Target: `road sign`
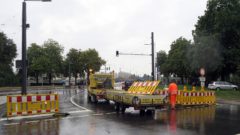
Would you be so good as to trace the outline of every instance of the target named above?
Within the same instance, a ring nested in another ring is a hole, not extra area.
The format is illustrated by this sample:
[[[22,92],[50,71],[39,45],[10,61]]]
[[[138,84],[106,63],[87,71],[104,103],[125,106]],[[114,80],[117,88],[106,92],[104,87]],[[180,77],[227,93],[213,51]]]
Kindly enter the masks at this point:
[[[205,82],[206,80],[206,78],[204,77],[199,77],[200,82]]]
[[[22,68],[22,60],[16,60],[15,63],[16,61],[15,65],[16,63],[16,68],[20,68],[18,69]],[[26,65],[28,65],[28,60],[26,60]]]
[[[205,86],[205,82],[203,80],[201,83],[201,87],[204,87]]]
[[[200,75],[203,76],[205,75],[205,70],[206,69],[202,68],[200,70]]]

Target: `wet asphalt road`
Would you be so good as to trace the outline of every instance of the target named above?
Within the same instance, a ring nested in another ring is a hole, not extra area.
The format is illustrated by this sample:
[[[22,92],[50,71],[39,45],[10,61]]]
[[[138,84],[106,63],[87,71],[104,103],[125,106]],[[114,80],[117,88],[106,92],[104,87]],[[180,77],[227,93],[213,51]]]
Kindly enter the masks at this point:
[[[215,106],[207,107],[200,107],[180,109],[174,111],[170,111],[165,109],[156,111],[155,114],[146,114],[143,116],[139,116],[139,111],[135,111],[131,108],[126,110],[126,114],[119,114],[114,111],[113,102],[109,105],[103,101],[97,104],[89,103],[87,101],[86,91],[82,90],[56,90],[60,95],[60,106],[61,112],[70,112],[71,114],[67,117],[54,117],[36,118],[16,120],[0,121],[0,134],[7,135],[36,135],[40,134],[45,135],[139,135],[211,135],[235,135],[240,133],[240,106],[223,104],[219,104]]]

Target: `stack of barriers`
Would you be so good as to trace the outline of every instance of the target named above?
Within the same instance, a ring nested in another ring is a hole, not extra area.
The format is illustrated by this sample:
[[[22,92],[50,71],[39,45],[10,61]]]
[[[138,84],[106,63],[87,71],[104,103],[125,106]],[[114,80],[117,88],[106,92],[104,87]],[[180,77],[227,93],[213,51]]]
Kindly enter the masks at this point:
[[[193,89],[191,91],[187,90],[186,85],[183,90],[178,90],[176,102],[177,105],[187,106],[196,105],[214,105],[216,102],[215,92],[213,91],[208,91],[204,90],[196,91],[196,89],[194,86]],[[159,90],[159,89],[154,92],[154,95],[168,95],[168,91],[166,90]]]

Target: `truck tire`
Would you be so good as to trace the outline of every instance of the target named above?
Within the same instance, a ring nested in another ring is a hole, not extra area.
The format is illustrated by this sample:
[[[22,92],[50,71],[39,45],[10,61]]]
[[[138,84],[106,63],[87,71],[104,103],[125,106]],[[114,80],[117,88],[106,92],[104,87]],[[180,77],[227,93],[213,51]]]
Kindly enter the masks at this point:
[[[126,107],[124,105],[120,105],[119,108],[119,109],[123,115],[125,113]]]
[[[145,109],[141,109],[140,112],[141,117],[142,116],[145,115]]]
[[[114,108],[116,112],[119,112],[120,108],[120,107],[119,103],[115,103]]]
[[[91,102],[96,103],[98,102],[97,99],[95,95],[91,95]]]
[[[153,114],[153,110],[147,110],[146,113],[148,115],[152,115]]]
[[[110,104],[110,100],[106,100],[106,103],[109,104]]]
[[[91,97],[92,96],[88,95],[87,100],[89,102],[91,102]]]

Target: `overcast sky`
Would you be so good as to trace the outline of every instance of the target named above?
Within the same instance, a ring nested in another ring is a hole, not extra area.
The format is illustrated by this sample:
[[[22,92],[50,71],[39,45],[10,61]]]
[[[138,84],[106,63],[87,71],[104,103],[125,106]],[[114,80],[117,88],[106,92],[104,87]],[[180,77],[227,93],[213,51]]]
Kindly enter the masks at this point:
[[[59,42],[64,48],[64,56],[70,48],[73,48],[85,50],[89,48],[95,48],[99,53],[101,57],[107,61],[107,66],[111,66],[111,70],[119,71],[119,70],[141,75],[145,73],[150,75],[151,71],[151,58],[148,56],[115,56],[115,51],[118,50],[125,53],[138,53],[151,54],[151,47],[143,44],[147,44],[151,42],[151,31],[155,34],[156,51],[162,50],[169,51],[171,42],[182,36],[192,41],[192,32],[199,16],[203,15],[206,8],[207,0],[52,0],[52,2],[35,2],[31,1],[27,2],[27,20],[30,25],[30,28],[27,32],[27,43],[28,45],[34,42],[41,45],[45,41],[50,38]],[[2,31],[17,44],[18,56],[19,60],[21,57],[21,21],[22,1],[16,0],[0,0],[0,31]]]

